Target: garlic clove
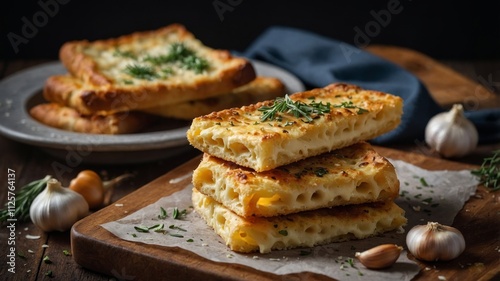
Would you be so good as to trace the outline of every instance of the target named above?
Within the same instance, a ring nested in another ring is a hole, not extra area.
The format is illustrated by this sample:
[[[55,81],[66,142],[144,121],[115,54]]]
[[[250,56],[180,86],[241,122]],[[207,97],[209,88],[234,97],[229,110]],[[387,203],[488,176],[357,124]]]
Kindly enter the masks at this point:
[[[400,246],[393,244],[383,244],[370,249],[363,252],[356,252],[355,256],[364,266],[370,269],[379,269],[386,268],[394,264],[398,259],[403,248]]]
[[[466,155],[477,147],[478,139],[478,133],[473,123],[466,118],[463,113],[463,106],[460,104],[455,104],[450,111],[437,114],[430,119],[425,129],[425,141],[430,147],[444,157],[460,157]]]
[[[451,260],[459,256],[465,249],[465,241],[463,236],[459,230],[453,227],[440,224],[436,222],[428,222],[428,225],[418,225],[413,227],[407,234],[406,241],[409,252],[418,259],[426,261],[436,261],[441,260],[446,261]]]
[[[30,218],[35,225],[44,231],[48,232],[56,230],[62,232],[70,229],[74,223],[88,214],[89,210],[88,204],[81,195],[67,188],[63,188],[58,180],[52,178],[47,182],[47,186],[33,201],[30,207]]]

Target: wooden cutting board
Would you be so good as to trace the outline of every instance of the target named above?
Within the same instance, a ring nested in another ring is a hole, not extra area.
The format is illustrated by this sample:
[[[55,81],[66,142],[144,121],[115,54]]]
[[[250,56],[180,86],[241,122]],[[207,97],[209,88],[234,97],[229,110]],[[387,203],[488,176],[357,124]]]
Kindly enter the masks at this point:
[[[316,274],[306,273],[288,275],[284,278],[240,265],[230,265],[208,261],[190,252],[177,248],[162,247],[139,244],[118,239],[98,225],[119,219],[156,201],[159,197],[166,196],[184,187],[190,179],[185,179],[177,183],[168,182],[192,171],[201,159],[197,158],[190,161],[116,202],[124,205],[120,209],[112,206],[103,209],[87,217],[74,225],[71,234],[72,253],[76,262],[86,268],[127,280],[134,276],[136,280],[224,280],[332,280]],[[444,276],[448,280],[491,280],[500,277],[499,243],[500,231],[498,224],[500,211],[499,197],[480,186],[476,196],[471,198],[457,216],[453,225],[462,230],[468,244],[465,253],[455,260],[449,262],[433,263],[419,263],[422,269],[416,280],[438,280],[438,276]],[[455,103],[467,101],[471,96],[479,102],[479,109],[499,105],[499,98],[484,87],[464,77],[445,66],[418,52],[398,47],[371,45],[367,50],[391,61],[413,73],[424,83],[437,102],[443,106],[448,107]],[[446,169],[453,170],[474,168],[463,164],[385,148],[376,148],[382,155],[396,159],[400,159],[430,170],[439,170]]]
[[[155,280],[164,278],[172,280],[284,280],[289,277],[295,280],[332,280],[324,276],[311,273],[305,273],[289,275],[284,279],[279,276],[243,266],[212,262],[183,249],[148,245],[121,240],[98,225],[107,222],[117,220],[150,204],[155,202],[161,197],[166,196],[185,187],[192,180],[183,176],[190,173],[198,164],[201,158],[197,157],[116,202],[124,207],[109,206],[87,217],[75,224],[71,232],[71,241],[73,257],[77,263],[86,268],[110,275],[120,276],[124,279],[133,276],[141,280]],[[443,276],[450,280],[489,280],[500,273],[498,217],[500,213],[500,203],[495,193],[490,193],[483,187],[479,187],[477,195],[471,198],[456,218],[454,225],[462,231],[468,244],[466,250],[459,258],[449,262],[429,263],[419,263],[422,269],[416,280],[439,280],[437,276]],[[429,170],[454,170],[475,168],[468,165],[386,148],[376,147],[377,151],[384,156],[405,161]]]

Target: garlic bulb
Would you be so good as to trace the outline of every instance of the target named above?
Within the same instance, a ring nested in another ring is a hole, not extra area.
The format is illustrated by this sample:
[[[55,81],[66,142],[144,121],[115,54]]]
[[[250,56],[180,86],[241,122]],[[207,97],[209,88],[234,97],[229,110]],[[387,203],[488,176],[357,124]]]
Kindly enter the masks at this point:
[[[467,154],[477,147],[478,139],[478,133],[473,123],[468,120],[463,114],[463,106],[460,104],[455,104],[450,111],[438,114],[430,119],[425,130],[425,140],[428,145],[444,157],[460,157]]]
[[[465,250],[465,241],[463,236],[460,231],[455,228],[434,222],[428,222],[428,225],[418,225],[412,228],[407,234],[406,241],[409,251],[418,259],[429,261],[443,260],[444,261],[451,260],[459,256]]]
[[[63,188],[58,180],[54,179],[50,179],[47,183],[47,187],[35,198],[30,207],[30,216],[33,223],[42,230],[47,232],[55,230],[62,231],[68,230],[77,221],[88,214],[89,210],[89,206],[85,199],[78,193],[67,188]]]
[[[380,269],[388,267],[394,264],[398,259],[403,248],[400,246],[392,244],[383,244],[370,249],[363,252],[356,252],[355,256],[364,266],[370,269]]]

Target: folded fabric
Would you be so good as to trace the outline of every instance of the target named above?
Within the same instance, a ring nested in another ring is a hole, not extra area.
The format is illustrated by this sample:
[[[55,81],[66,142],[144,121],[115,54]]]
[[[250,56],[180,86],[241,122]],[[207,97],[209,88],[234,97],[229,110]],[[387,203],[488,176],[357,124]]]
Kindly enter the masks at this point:
[[[322,87],[334,82],[341,82],[355,84],[365,89],[382,91],[403,97],[404,103],[404,112],[400,126],[396,129],[373,140],[372,142],[378,144],[413,142],[424,139],[425,127],[430,118],[444,110],[433,100],[426,88],[417,77],[397,65],[349,44],[302,30],[286,27],[270,27],[250,45],[242,54],[247,57],[268,62],[281,67],[294,74],[305,83],[307,87]],[[480,142],[487,142],[500,141],[500,110],[468,112],[468,116],[475,124],[480,125]]]

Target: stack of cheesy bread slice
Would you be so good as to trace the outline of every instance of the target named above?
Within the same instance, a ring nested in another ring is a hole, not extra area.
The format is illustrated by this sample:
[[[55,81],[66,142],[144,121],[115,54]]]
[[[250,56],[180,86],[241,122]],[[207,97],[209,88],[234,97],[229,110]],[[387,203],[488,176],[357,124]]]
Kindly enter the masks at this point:
[[[403,210],[393,202],[399,192],[399,180],[391,163],[377,153],[366,141],[396,128],[400,121],[402,113],[402,99],[386,93],[365,90],[353,85],[333,84],[325,87],[251,105],[212,113],[194,119],[187,133],[188,139],[192,145],[205,153],[199,165],[193,173],[193,205],[198,214],[221,236],[232,250],[242,252],[260,252],[316,245],[353,239],[360,239],[396,229],[407,223]]]
[[[30,113],[34,118],[47,125],[63,129],[87,133],[100,133],[109,134],[132,133],[146,125],[157,116],[187,120],[215,111],[283,96],[285,91],[284,85],[278,79],[271,77],[257,77],[251,62],[243,58],[232,56],[229,51],[213,49],[206,46],[183,26],[179,24],[173,24],[157,30],[138,32],[120,37],[90,42],[86,40],[67,42],[60,49],[60,59],[69,74],[49,76],[44,87],[43,96],[49,103],[34,107]]]

